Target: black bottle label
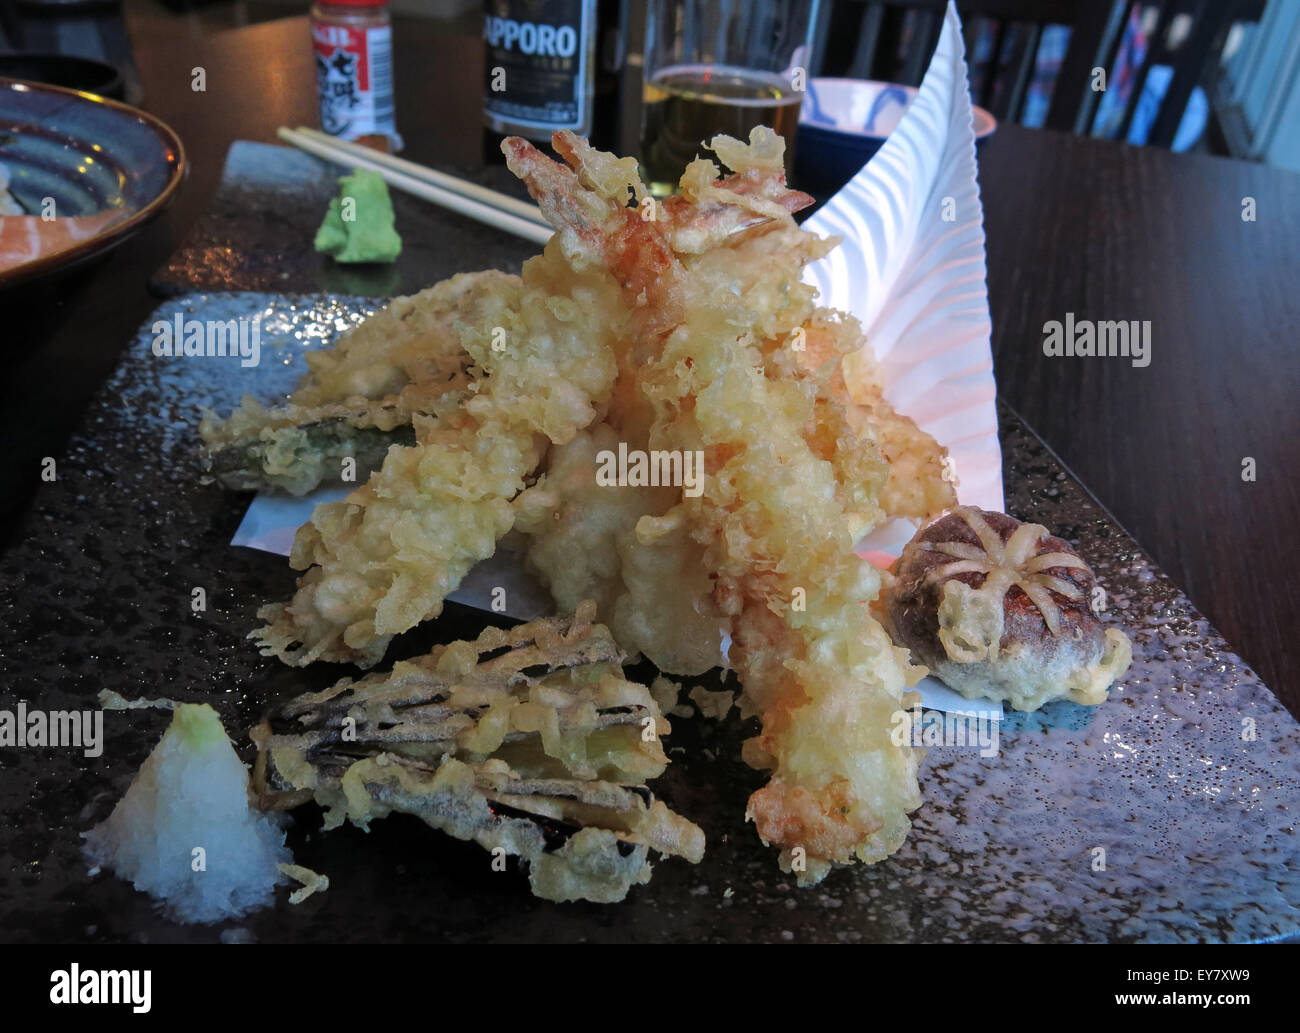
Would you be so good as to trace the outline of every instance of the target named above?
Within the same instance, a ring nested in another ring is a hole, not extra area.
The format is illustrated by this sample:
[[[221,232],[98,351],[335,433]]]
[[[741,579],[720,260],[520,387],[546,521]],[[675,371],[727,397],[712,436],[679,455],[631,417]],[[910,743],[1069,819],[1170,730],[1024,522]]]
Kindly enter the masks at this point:
[[[486,122],[492,129],[546,139],[556,129],[570,129],[585,135],[591,128],[595,0],[486,0],[484,25],[485,55],[484,109]]]

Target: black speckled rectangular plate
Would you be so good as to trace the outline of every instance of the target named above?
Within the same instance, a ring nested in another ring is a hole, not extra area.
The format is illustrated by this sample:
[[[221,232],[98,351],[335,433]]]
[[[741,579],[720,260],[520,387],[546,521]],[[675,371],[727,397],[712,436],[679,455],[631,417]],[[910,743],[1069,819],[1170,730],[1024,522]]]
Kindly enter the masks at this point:
[[[903,848],[881,864],[835,871],[819,887],[799,891],[743,819],[746,798],[762,779],[739,760],[745,722],[676,719],[668,744],[673,763],[655,791],[706,831],[709,848],[700,866],[665,860],[621,905],[553,904],[533,899],[520,871],[492,872],[488,855],[402,816],[322,835],[315,807],[299,809],[288,838],[299,863],[330,876],[330,890],[294,907],[282,888],[273,907],[224,926],[185,927],[164,919],[149,899],[107,873],[90,877],[79,853],[79,833],[106,815],[164,729],[167,715],[147,710],[106,712],[104,755],[93,760],[72,749],[0,748],[0,940],[17,941],[783,941],[1206,941],[1275,939],[1300,930],[1300,867],[1294,821],[1300,800],[1300,726],[1182,595],[1013,414],[1002,411],[1008,511],[1052,528],[1090,558],[1110,596],[1109,618],[1124,625],[1135,643],[1135,664],[1105,704],[1092,709],[1061,703],[1004,721],[998,755],[982,758],[977,748],[933,747],[920,772],[925,801]],[[57,464],[57,479],[39,492],[19,540],[0,563],[0,707],[90,708],[99,690],[213,703],[238,739],[272,701],[331,683],[342,671],[293,670],[260,655],[246,637],[260,603],[289,595],[295,579],[283,558],[228,545],[249,498],[200,484],[196,425],[199,408],[230,409],[245,389],[268,400],[284,393],[303,369],[302,349],[322,345],[374,304],[342,296],[233,293],[178,297],[152,318],[264,316],[262,365],[249,370],[230,359],[161,359],[151,355],[149,321]],[[479,632],[488,614],[451,607],[439,620],[396,641],[390,659]],[[191,613],[193,588],[204,587],[209,609]]]
[[[197,291],[248,290],[282,292],[325,292],[386,297],[412,293],[458,270],[495,268],[517,271],[523,259],[537,250],[527,243],[397,190],[390,190],[396,227],[404,243],[395,263],[340,264],[314,250],[314,238],[331,198],[339,193],[338,178],[351,171],[290,147],[238,140],[229,148],[220,185],[210,205],[166,264],[151,277],[150,287],[162,297]],[[452,175],[527,200],[522,184],[506,169],[503,159],[494,164],[470,166],[443,163],[438,167]],[[430,280],[430,270],[447,270]]]

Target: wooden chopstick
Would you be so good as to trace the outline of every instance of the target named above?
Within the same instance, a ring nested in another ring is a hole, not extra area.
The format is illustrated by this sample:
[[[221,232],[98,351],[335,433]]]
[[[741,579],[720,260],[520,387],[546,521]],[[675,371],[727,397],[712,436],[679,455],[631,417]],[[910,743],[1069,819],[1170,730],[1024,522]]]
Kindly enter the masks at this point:
[[[355,158],[364,158],[394,170],[500,209],[508,211],[535,222],[549,230],[550,226],[535,205],[408,160],[383,153],[356,143],[333,137],[319,130],[300,126],[296,131],[313,140],[336,147]]]
[[[516,199],[411,162],[397,158],[311,130],[282,127],[276,132],[279,138],[307,152],[345,166],[361,167],[379,173],[390,186],[539,244],[545,244],[554,233],[536,208]]]

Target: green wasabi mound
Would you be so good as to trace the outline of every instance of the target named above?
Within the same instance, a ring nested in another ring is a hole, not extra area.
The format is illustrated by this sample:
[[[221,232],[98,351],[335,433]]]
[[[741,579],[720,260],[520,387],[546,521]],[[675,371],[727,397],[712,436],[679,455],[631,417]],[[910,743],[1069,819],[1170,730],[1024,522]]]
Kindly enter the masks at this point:
[[[177,704],[169,727],[107,820],[84,834],[86,857],[164,903],[170,916],[182,922],[209,923],[240,916],[271,902],[275,884],[286,881],[277,865],[292,862],[292,855],[284,844],[285,834],[275,820],[251,808],[248,772],[236,753],[215,710],[207,704]]]
[[[326,215],[316,235],[314,244],[316,251],[330,254],[339,263],[391,263],[401,252],[402,242],[394,227],[395,218],[387,186],[379,173],[357,169],[351,175],[340,178],[341,191],[339,196],[331,200]]]

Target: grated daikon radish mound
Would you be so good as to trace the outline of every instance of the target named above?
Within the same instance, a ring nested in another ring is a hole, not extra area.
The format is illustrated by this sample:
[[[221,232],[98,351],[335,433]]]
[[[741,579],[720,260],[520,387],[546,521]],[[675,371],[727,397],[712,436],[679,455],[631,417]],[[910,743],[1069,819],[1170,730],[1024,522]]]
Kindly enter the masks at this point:
[[[276,865],[293,862],[278,823],[250,807],[248,773],[229,740],[214,709],[206,704],[177,704],[171,724],[108,819],[85,834],[87,857],[166,904],[171,916],[183,922],[209,923],[236,917],[270,903],[275,884],[286,881]]]

